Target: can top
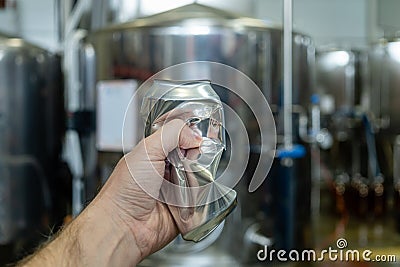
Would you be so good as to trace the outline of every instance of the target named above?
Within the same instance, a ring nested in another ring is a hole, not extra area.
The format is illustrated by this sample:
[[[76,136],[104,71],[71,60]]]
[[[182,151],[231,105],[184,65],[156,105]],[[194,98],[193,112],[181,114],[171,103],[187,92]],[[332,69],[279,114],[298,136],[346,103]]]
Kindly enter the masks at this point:
[[[219,96],[214,91],[211,86],[211,82],[207,80],[180,81],[161,80],[155,80],[153,83],[153,90],[149,91],[145,96],[145,98],[159,99],[168,100],[177,100],[181,101],[196,100],[203,100],[207,99],[217,101],[215,102],[220,102]]]

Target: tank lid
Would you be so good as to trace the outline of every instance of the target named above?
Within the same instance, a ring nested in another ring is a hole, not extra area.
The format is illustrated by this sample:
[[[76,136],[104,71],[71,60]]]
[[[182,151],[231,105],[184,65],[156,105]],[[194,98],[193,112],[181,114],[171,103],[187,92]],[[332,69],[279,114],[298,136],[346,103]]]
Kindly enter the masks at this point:
[[[45,50],[41,48],[28,42],[23,39],[18,37],[14,37],[1,32],[0,33],[0,49],[2,46],[2,48],[6,47],[7,48],[20,48],[25,47],[23,48],[39,49],[44,51]]]
[[[0,32],[0,45],[13,46],[17,47],[22,45],[23,43],[22,39],[14,37],[11,36],[2,32]]]
[[[187,5],[154,15],[133,20],[134,21],[108,27],[97,32],[119,31],[127,29],[147,27],[159,27],[183,25],[193,24],[194,25],[201,23],[201,26],[205,24],[209,26],[222,25],[229,26],[227,25],[236,26],[258,28],[280,28],[279,25],[272,24],[268,24],[262,20],[241,16],[237,14],[207,6],[196,3]]]

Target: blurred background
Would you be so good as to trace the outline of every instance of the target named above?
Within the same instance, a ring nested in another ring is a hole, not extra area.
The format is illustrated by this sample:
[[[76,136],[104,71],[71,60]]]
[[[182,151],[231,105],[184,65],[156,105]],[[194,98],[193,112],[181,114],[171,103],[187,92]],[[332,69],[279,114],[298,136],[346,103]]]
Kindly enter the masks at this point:
[[[258,262],[256,252],[266,246],[271,249],[315,249],[319,251],[330,246],[335,247],[338,238],[345,238],[350,249],[371,249],[375,254],[400,255],[400,104],[400,16],[400,0],[170,0],[0,0],[0,264],[5,265],[26,256],[79,213],[95,195],[123,154],[121,131],[125,112],[130,98],[144,81],[162,69],[180,63],[197,60],[220,62],[241,70],[255,82],[268,101],[275,119],[277,135],[276,155],[267,180],[253,194],[246,191],[262,152],[259,127],[253,113],[242,99],[214,85],[218,94],[244,121],[250,140],[250,158],[241,181],[235,188],[238,192],[238,207],[208,238],[198,243],[187,242],[178,238],[165,248],[142,262],[140,266],[240,266],[285,265],[276,261]],[[143,133],[143,122],[139,113],[140,103],[135,103],[126,115],[133,124],[124,131],[124,141],[132,148]],[[335,262],[337,266],[358,265],[362,264]],[[187,71],[207,73],[208,69],[192,69]],[[227,164],[229,157],[224,156],[220,168]],[[326,262],[315,266],[330,266],[334,263]]]

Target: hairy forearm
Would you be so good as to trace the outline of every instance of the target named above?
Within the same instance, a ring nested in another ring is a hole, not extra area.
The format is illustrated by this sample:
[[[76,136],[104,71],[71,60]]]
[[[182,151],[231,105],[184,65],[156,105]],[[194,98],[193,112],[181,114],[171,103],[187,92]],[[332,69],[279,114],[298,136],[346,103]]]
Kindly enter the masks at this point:
[[[79,242],[77,236],[77,232],[74,226],[70,225],[61,232],[51,239],[53,240],[48,243],[41,246],[38,251],[24,259],[16,265],[19,267],[22,266],[45,266],[43,267],[52,266],[79,266],[80,255]]]
[[[36,253],[19,264],[18,266],[45,266],[112,266],[135,266],[139,261],[141,256],[137,247],[134,239],[128,228],[123,226],[112,218],[106,208],[98,206],[95,201],[73,221],[52,241],[41,249]]]

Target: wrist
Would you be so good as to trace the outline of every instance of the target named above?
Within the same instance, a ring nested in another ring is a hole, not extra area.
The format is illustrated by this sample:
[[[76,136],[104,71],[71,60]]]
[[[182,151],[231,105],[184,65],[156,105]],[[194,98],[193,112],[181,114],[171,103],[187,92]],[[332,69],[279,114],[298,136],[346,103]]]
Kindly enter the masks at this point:
[[[75,228],[78,233],[77,239],[84,266],[130,266],[135,265],[141,261],[141,254],[133,235],[128,227],[118,218],[113,217],[114,212],[109,209],[108,205],[101,205],[98,200],[94,200],[73,223],[72,228]]]

